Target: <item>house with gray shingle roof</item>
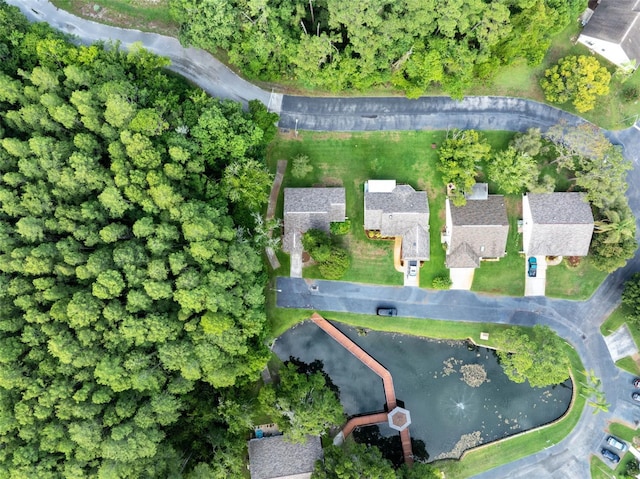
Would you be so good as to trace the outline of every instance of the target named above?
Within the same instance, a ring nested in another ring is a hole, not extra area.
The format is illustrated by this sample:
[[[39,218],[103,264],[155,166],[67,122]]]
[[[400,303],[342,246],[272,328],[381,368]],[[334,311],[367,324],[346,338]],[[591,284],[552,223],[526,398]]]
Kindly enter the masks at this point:
[[[526,256],[587,256],[594,228],[594,220],[591,208],[583,193],[570,192],[568,193],[552,193],[538,194],[528,193],[523,196],[523,246]]]
[[[319,436],[307,436],[306,443],[290,443],[281,435],[249,440],[248,447],[251,479],[309,479],[314,469],[315,462],[323,458],[321,442]]]
[[[447,247],[445,264],[449,268],[479,268],[481,260],[502,258],[506,253],[506,247],[509,229],[509,225],[504,195],[489,195],[486,183],[477,185],[472,194],[468,196],[465,206],[455,206],[447,197],[446,202],[446,221],[445,232],[441,238]]]
[[[319,229],[329,233],[331,222],[344,222],[346,218],[345,188],[284,188],[284,235],[282,245],[283,252],[291,252],[298,249],[302,250],[301,236],[310,229]]]
[[[395,180],[368,180],[364,186],[364,229],[368,231],[379,231],[382,237],[402,237],[401,259],[405,261],[409,260],[426,261],[430,259],[429,210],[426,191],[416,191],[409,185],[397,185]]]
[[[579,37],[578,41],[614,64],[621,67],[630,67],[633,61],[640,62],[640,0],[601,0],[593,12]]]

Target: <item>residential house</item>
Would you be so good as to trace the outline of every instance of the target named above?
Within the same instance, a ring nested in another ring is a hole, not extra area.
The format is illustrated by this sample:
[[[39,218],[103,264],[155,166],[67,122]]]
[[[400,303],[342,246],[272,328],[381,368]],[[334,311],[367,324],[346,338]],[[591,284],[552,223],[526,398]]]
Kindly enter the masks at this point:
[[[289,443],[283,435],[250,440],[248,447],[251,479],[309,479],[314,469],[315,462],[322,459],[323,455],[320,437],[316,436],[308,436],[305,443]]]
[[[509,229],[509,225],[504,197],[500,195],[489,195],[487,183],[481,183],[475,185],[464,206],[455,206],[447,197],[446,202],[446,221],[445,232],[442,236],[442,242],[446,244],[446,266],[451,269],[460,268],[479,268],[481,260],[498,259],[506,255],[506,247]]]
[[[631,67],[635,69],[640,58],[640,0],[601,0],[590,17],[578,39],[578,41],[619,67]]]
[[[591,208],[583,193],[570,192],[568,193],[552,193],[538,194],[528,193],[523,196],[523,246],[526,256],[587,256],[594,228],[594,220]]]
[[[345,188],[284,188],[284,235],[282,245],[283,252],[302,251],[302,234],[311,229],[319,229],[329,233],[331,222],[344,222],[346,218]]]
[[[397,185],[395,180],[368,180],[364,185],[364,230],[379,232],[381,237],[402,237],[401,256],[402,261],[427,261],[430,257],[429,217],[429,209],[426,191],[416,191],[409,185]]]

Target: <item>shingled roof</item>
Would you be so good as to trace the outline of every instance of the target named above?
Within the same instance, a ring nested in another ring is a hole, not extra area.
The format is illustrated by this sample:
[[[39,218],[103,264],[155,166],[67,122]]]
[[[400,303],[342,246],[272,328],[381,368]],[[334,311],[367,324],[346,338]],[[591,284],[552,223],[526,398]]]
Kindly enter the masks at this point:
[[[566,256],[587,256],[594,228],[594,221],[591,208],[583,193],[570,193],[527,194],[523,196],[523,242],[524,250],[527,255]]]
[[[320,229],[329,233],[330,222],[345,222],[346,213],[345,188],[284,188],[284,234],[282,246],[284,252],[290,252],[297,248],[301,248],[301,236],[310,229]]]
[[[274,436],[258,439],[249,440],[249,458],[251,479],[309,479],[314,468],[315,462],[323,457],[321,442],[319,436],[307,436],[306,443],[293,443],[287,442],[284,436]]]
[[[426,191],[416,191],[409,185],[396,185],[392,180],[385,180],[383,190],[369,189],[369,182],[365,182],[364,205],[364,229],[369,230],[379,230],[382,236],[389,237],[402,237],[402,260],[428,260],[430,256],[429,221],[429,209]]]
[[[619,45],[630,60],[640,61],[640,0],[601,0],[587,24],[580,35],[612,43],[610,44]],[[595,48],[595,52],[607,57],[606,53]],[[589,46],[589,42],[579,38],[580,42]]]
[[[446,264],[448,268],[478,268],[482,258],[499,258],[505,255],[509,226],[504,197],[500,195],[488,195],[486,199],[468,200],[464,206],[458,207],[454,205],[447,199],[447,225],[449,242],[447,250]]]

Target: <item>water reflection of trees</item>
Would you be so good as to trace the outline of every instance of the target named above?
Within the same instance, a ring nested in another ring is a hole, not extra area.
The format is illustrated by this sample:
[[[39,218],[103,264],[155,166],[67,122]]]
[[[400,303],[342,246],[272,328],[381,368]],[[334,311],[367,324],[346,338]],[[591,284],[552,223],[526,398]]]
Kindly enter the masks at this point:
[[[353,436],[356,442],[376,446],[381,452],[383,456],[393,464],[396,469],[404,463],[401,440],[399,434],[394,434],[388,437],[381,435],[379,426],[376,425],[357,427],[353,432]],[[429,457],[424,441],[417,439],[411,438],[412,447],[414,459],[418,462],[426,462]]]

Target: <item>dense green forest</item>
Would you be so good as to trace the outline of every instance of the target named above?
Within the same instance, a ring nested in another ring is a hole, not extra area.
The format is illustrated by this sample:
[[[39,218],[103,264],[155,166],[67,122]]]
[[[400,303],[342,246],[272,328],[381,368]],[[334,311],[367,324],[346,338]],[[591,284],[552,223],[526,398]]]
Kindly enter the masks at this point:
[[[586,0],[369,0],[354,2],[333,0],[170,0],[172,15],[181,25],[181,42],[214,51],[221,49],[227,51],[229,60],[251,78],[264,80],[297,79],[308,86],[337,91],[352,89],[362,90],[391,83],[411,97],[418,97],[435,84],[456,98],[474,81],[490,79],[500,66],[522,59],[532,64],[540,64],[549,46],[551,37],[566,27],[586,6]]]
[[[243,391],[251,387],[270,356],[265,341],[266,321],[263,290],[266,277],[251,213],[262,208],[272,179],[263,164],[264,148],[275,133],[274,118],[256,103],[245,113],[239,104],[215,100],[163,70],[168,61],[137,48],[125,53],[115,46],[75,46],[44,24],[29,24],[15,7],[0,4],[0,477],[12,478],[241,477],[244,466],[246,414],[238,404]]]

